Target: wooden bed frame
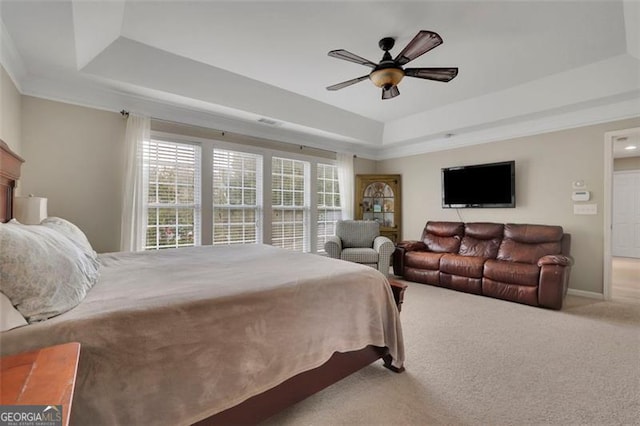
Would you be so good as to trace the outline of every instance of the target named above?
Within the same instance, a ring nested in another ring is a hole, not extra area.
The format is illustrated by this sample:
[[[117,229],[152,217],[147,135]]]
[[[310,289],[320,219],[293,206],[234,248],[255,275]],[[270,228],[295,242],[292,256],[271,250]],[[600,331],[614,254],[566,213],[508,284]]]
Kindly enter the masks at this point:
[[[13,218],[13,202],[16,183],[20,176],[20,169],[24,160],[14,153],[10,149],[6,143],[0,139],[0,221],[4,223]]]
[[[398,369],[391,365],[391,359],[387,348],[372,346],[368,346],[361,350],[342,353],[337,352],[324,364],[314,369],[298,374],[275,387],[251,398],[237,405],[196,423],[198,426],[211,425],[255,424],[296,403],[380,359],[384,360],[384,366],[398,373],[404,371],[404,368]],[[20,168],[24,160],[10,150],[6,143],[0,140],[0,221],[7,222],[13,217],[13,205],[16,183],[20,176]]]

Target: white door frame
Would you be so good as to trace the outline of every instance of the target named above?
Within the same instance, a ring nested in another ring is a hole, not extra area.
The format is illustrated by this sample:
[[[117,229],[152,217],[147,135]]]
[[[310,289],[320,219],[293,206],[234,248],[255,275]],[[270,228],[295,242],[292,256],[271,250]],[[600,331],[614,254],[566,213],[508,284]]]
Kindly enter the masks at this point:
[[[603,263],[604,267],[603,272],[603,296],[605,300],[610,300],[612,295],[612,256],[611,252],[612,242],[612,211],[613,205],[612,201],[613,187],[613,146],[614,142],[617,138],[631,135],[629,134],[640,132],[640,127],[626,129],[606,132],[604,136],[604,233],[604,252]]]

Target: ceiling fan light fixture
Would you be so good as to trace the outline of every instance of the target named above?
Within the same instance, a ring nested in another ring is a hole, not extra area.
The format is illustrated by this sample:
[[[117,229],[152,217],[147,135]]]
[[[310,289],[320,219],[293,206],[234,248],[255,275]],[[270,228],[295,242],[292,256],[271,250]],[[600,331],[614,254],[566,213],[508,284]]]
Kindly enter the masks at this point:
[[[383,69],[374,70],[369,76],[370,80],[378,87],[382,88],[396,86],[403,78],[405,74],[403,70],[399,68],[385,68]]]

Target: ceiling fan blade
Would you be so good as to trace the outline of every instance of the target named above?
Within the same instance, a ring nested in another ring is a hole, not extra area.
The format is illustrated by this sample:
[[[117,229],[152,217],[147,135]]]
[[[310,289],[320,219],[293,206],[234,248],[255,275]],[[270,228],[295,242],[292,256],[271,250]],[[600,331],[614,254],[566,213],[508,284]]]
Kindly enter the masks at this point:
[[[404,70],[406,76],[425,79],[439,81],[443,82],[447,82],[451,80],[457,76],[458,72],[458,67],[453,67],[451,68],[408,68]]]
[[[442,38],[437,33],[429,31],[423,30],[418,33],[398,55],[394,61],[401,66],[413,60],[432,49],[443,43]]]
[[[371,68],[374,68],[378,65],[366,59],[345,50],[341,49],[337,50],[329,51],[328,55],[335,58],[344,60],[348,61],[367,66]]]
[[[399,95],[400,94],[399,90],[397,86],[392,86],[391,88],[387,89],[383,88],[382,91],[382,99],[390,99],[395,97]]]
[[[364,75],[366,76],[363,76],[346,81],[330,86],[327,87],[327,90],[334,91],[347,87],[369,78],[369,75]]]

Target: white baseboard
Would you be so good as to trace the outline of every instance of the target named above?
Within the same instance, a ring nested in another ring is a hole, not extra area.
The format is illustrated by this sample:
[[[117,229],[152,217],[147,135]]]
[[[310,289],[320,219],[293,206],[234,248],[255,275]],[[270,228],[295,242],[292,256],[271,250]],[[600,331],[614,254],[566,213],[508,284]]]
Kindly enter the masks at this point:
[[[604,295],[600,293],[593,292],[574,289],[569,288],[567,291],[567,294],[570,295],[583,297],[595,299],[604,300]]]

